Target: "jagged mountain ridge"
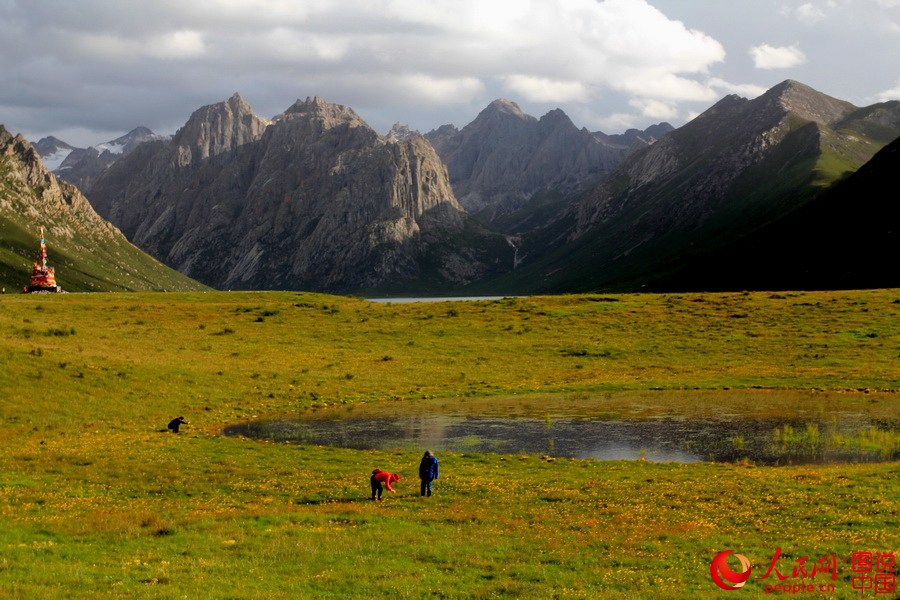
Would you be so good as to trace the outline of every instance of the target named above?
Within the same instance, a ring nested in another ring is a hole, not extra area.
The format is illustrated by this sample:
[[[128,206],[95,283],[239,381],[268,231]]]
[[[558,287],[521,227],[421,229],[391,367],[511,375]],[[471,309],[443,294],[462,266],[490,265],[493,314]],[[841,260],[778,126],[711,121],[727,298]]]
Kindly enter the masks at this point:
[[[728,95],[697,118],[630,157],[604,181],[580,197],[563,215],[528,239],[523,250],[531,264],[515,277],[532,290],[637,289],[665,278],[684,264],[796,211],[842,177],[858,169],[891,139],[900,135],[900,101],[863,109],[832,98],[790,79],[752,100]],[[699,287],[714,287],[717,273],[709,273],[706,286],[695,280]]]
[[[558,196],[526,221],[535,230],[517,239],[486,235],[454,203],[435,203],[425,199],[435,187],[448,187],[431,144],[416,133],[397,125],[387,137],[378,136],[349,109],[314,99],[299,102],[271,121],[252,126],[252,111],[234,98],[226,119],[214,111],[185,125],[181,142],[151,142],[138,148],[129,168],[104,177],[107,194],[91,198],[133,238],[188,273],[208,273],[218,287],[292,288],[352,291],[376,288],[425,293],[432,290],[503,293],[655,289],[677,289],[679,272],[697,289],[718,289],[716,281],[735,280],[690,268],[734,242],[789,219],[836,181],[863,165],[875,152],[900,134],[897,102],[860,107],[827,96],[796,82],[786,81],[755,100],[727,96],[689,124],[657,139],[660,128],[608,137],[623,147],[632,142],[642,146],[605,179],[584,192]],[[513,119],[532,127],[540,122],[509,103],[495,107],[499,119]],[[437,146],[458,140],[460,131],[448,125],[428,134]],[[520,268],[494,281],[488,280],[513,266],[513,243]],[[551,113],[546,121],[568,121]]]
[[[34,144],[46,167],[59,178],[75,185],[83,192],[89,192],[96,178],[120,158],[130,153],[140,144],[166,138],[154,133],[146,127],[140,126],[113,140],[85,148],[77,148],[52,136],[43,138]]]
[[[650,126],[644,130],[640,130],[632,128],[621,134],[606,134],[602,132],[593,132],[594,136],[603,141],[610,144],[637,150],[651,144],[675,128],[665,121],[658,124]]]
[[[5,290],[17,290],[27,285],[32,263],[37,255],[40,226],[46,229],[51,266],[56,269],[57,282],[65,291],[104,291],[201,290],[208,289],[158,262],[128,242],[120,231],[99,216],[75,186],[59,180],[45,168],[36,149],[21,135],[13,136],[0,124],[0,237],[5,242],[0,250],[0,282]]]
[[[495,223],[502,217],[520,209],[537,193],[551,191],[569,195],[585,182],[601,177],[618,165],[632,151],[655,141],[653,134],[660,135],[672,129],[667,123],[654,126],[651,134],[634,130],[620,136],[610,136],[578,128],[561,109],[552,110],[539,119],[525,113],[515,102],[499,99],[490,104],[470,123],[460,130],[447,124],[426,134],[448,167],[450,178],[461,204],[469,211],[480,216],[485,222]]]
[[[415,280],[437,286],[461,285],[495,271],[496,249],[503,248],[511,265],[511,251],[498,236],[491,236],[471,225],[456,200],[444,167],[431,145],[419,135],[393,142],[377,134],[351,109],[315,98],[299,101],[269,123],[253,115],[250,106],[236,95],[226,102],[204,107],[195,112],[170,142],[147,143],[107,171],[91,192],[91,202],[135,243],[168,264],[204,282],[219,288],[349,290],[376,288]]]

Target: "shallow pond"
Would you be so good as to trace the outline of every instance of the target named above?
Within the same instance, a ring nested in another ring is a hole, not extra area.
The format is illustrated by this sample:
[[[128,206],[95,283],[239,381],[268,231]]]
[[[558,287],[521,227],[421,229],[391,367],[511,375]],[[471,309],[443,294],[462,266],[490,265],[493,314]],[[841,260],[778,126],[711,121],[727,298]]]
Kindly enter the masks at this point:
[[[453,297],[401,297],[367,298],[368,301],[379,303],[394,303],[398,304],[417,303],[428,302],[426,303],[443,302],[478,301],[491,301],[515,297],[513,296],[455,296]]]
[[[887,461],[900,459],[900,421],[893,410],[898,400],[890,395],[879,398],[858,394],[822,394],[754,392],[649,392],[619,394],[531,396],[443,401],[381,402],[311,411],[298,418],[260,419],[227,427],[226,434],[312,445],[328,445],[359,449],[431,449],[438,452],[527,454],[607,460],[636,459],[665,462],[736,461],[745,459],[762,464],[830,463]]]

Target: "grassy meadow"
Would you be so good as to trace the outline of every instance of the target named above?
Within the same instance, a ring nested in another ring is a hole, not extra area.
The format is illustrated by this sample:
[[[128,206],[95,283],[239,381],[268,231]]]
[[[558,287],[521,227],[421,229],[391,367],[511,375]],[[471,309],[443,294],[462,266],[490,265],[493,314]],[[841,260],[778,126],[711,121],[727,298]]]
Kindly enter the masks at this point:
[[[145,293],[0,296],[0,598],[348,598],[390,593],[400,597],[714,598],[724,593],[710,580],[709,563],[720,550],[733,549],[751,559],[756,579],[780,547],[779,571],[789,574],[799,556],[837,556],[838,578],[808,580],[835,585],[828,598],[858,598],[851,586],[850,553],[900,551],[900,467],[897,463],[766,467],[750,463],[685,465],[482,454],[439,454],[442,472],[431,500],[418,497],[418,451],[361,451],[266,442],[221,435],[225,425],[263,417],[317,413],[353,403],[414,403],[423,399],[468,398],[481,404],[521,397],[611,398],[609,410],[623,412],[615,393],[679,391],[653,410],[710,414],[716,410],[716,393],[779,389],[828,394],[827,412],[842,402],[880,418],[896,419],[900,407],[900,289],[875,291],[529,297],[477,302],[378,304],[359,299],[300,293]],[[376,504],[368,501],[368,476],[374,466],[402,474],[397,493]],[[751,582],[735,595],[759,597],[776,575]],[[190,421],[177,436],[165,431],[166,422],[181,414]],[[684,391],[697,389],[710,401],[698,407]],[[760,411],[779,412],[778,404],[761,401]]]

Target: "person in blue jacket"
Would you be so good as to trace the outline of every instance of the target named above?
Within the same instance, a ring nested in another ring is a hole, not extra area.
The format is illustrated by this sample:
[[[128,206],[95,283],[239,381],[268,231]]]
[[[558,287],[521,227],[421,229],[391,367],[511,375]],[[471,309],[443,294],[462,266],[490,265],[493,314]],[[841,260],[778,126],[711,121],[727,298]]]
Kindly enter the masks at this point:
[[[432,484],[433,480],[439,478],[439,466],[438,461],[432,451],[428,450],[424,454],[419,467],[419,475],[421,482],[421,496],[432,496]]]

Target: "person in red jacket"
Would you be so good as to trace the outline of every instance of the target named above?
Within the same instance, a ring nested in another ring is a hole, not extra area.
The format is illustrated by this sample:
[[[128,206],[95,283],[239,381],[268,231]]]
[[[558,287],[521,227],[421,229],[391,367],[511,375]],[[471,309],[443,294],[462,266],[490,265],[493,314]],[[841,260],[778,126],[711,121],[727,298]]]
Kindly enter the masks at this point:
[[[399,480],[400,478],[399,474],[390,473],[379,469],[374,469],[370,480],[372,491],[372,500],[375,501],[377,495],[377,500],[381,501],[383,489],[382,482],[386,486],[387,490],[393,493],[397,493],[390,484]]]

